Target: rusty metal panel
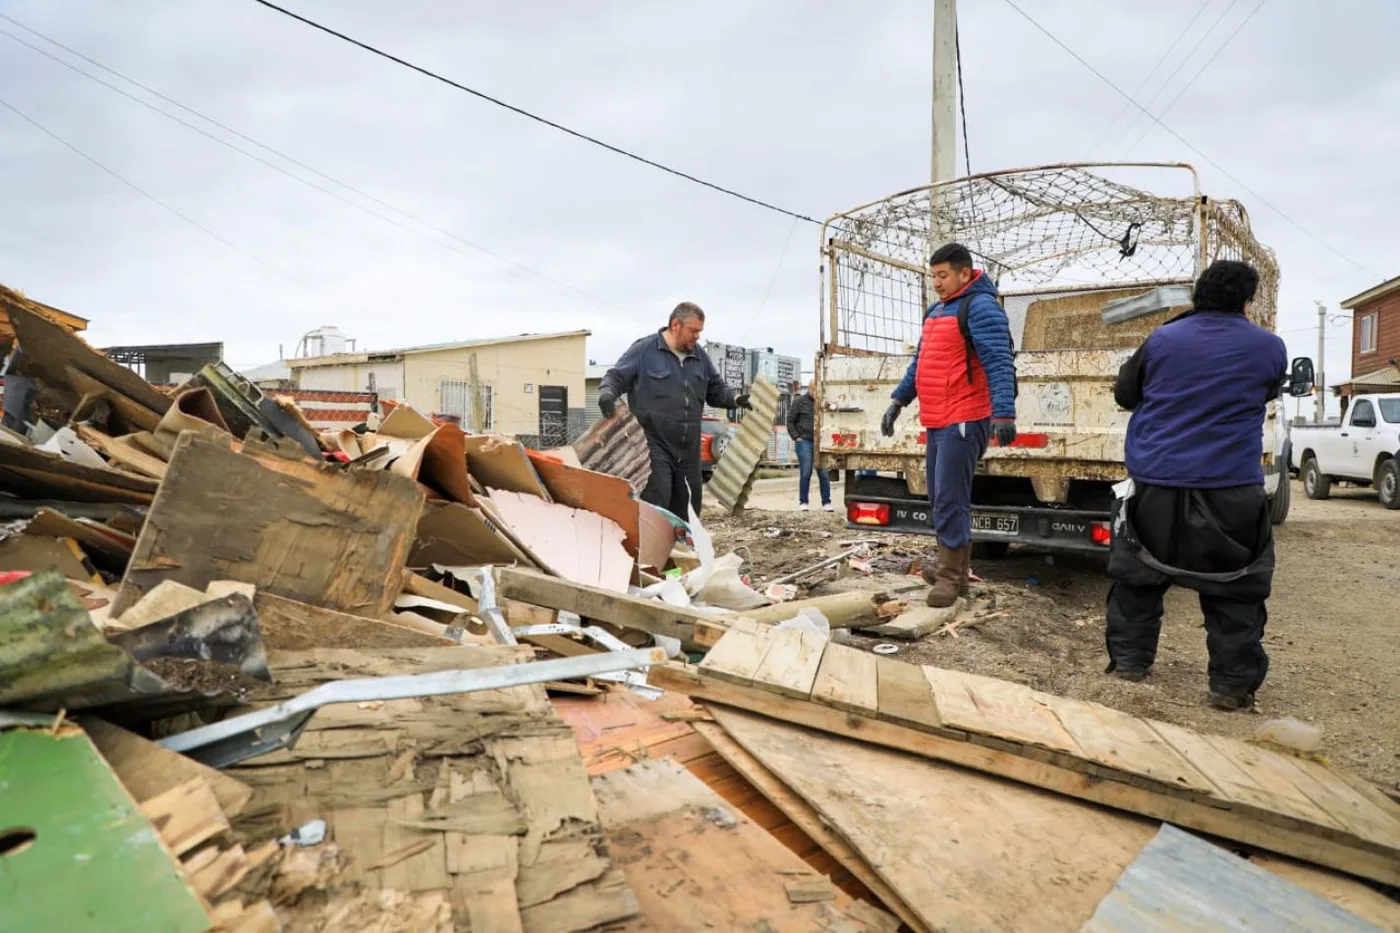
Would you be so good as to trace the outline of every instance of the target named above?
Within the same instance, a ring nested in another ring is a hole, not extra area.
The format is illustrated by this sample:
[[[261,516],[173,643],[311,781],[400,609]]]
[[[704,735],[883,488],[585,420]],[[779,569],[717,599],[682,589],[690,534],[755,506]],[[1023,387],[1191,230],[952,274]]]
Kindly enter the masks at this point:
[[[707,487],[725,508],[735,513],[743,508],[751,489],[755,474],[767,453],[779,400],[779,393],[776,387],[760,374],[749,389],[753,410],[747,413],[720,459]]]
[[[581,437],[572,446],[582,466],[588,469],[626,479],[638,495],[650,478],[650,461],[648,447],[641,425],[628,408],[621,406],[612,417],[598,421]]]

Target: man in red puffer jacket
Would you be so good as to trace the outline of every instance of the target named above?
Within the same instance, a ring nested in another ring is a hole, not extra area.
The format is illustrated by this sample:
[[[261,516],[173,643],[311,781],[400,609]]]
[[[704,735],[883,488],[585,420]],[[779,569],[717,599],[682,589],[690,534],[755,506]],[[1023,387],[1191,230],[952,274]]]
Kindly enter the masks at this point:
[[[953,242],[940,248],[930,259],[933,287],[940,300],[926,312],[916,352],[904,377],[891,395],[893,401],[882,419],[881,433],[892,438],[895,422],[904,407],[918,397],[920,422],[926,432],[926,471],[933,524],[939,545],[938,562],[927,604],[939,608],[951,606],[966,589],[971,555],[971,490],[975,468],[994,435],[1001,446],[1009,446],[1016,439],[1016,377],[1009,325],[994,284],[982,271],[974,269],[969,249]]]

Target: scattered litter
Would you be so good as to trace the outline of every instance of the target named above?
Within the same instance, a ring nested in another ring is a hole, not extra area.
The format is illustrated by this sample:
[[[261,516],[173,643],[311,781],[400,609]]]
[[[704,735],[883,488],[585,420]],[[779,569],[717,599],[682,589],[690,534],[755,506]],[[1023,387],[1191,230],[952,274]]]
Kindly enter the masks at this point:
[[[309,821],[296,828],[290,833],[279,838],[278,843],[283,846],[298,846],[305,847],[318,845],[325,840],[327,833],[327,825],[325,821],[318,818]]]
[[[1322,734],[1319,728],[1291,717],[1284,717],[1267,721],[1259,726],[1254,737],[1256,741],[1275,745],[1288,750],[1308,754],[1316,754],[1322,748]]]
[[[735,829],[739,823],[728,809],[720,807],[711,807],[701,811],[705,819],[722,829]]]
[[[897,645],[890,643],[880,643],[875,645],[871,649],[873,653],[883,655],[892,655],[897,653],[899,649]]]
[[[772,539],[778,539],[784,536],[784,532],[781,528],[775,527],[769,527],[764,530],[763,534],[765,538]]]
[[[861,558],[852,558],[848,564],[852,569],[868,575],[876,572],[872,563],[869,559]]]
[[[775,583],[767,585],[762,594],[774,602],[786,602],[796,598],[798,591],[796,585]]]
[[[777,624],[774,628],[783,629],[790,628],[809,632],[830,639],[832,630],[830,621],[822,611],[814,607],[805,607],[793,617]]]

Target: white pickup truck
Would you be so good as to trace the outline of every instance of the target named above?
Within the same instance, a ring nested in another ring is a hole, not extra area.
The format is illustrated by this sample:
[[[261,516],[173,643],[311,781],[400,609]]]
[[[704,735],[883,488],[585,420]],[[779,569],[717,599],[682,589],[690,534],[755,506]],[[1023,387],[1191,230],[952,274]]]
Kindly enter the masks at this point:
[[[1292,429],[1292,465],[1302,476],[1305,493],[1312,499],[1327,499],[1334,480],[1376,487],[1382,505],[1388,509],[1400,509],[1400,435],[1400,393],[1358,395],[1354,396],[1340,424],[1294,425]]]

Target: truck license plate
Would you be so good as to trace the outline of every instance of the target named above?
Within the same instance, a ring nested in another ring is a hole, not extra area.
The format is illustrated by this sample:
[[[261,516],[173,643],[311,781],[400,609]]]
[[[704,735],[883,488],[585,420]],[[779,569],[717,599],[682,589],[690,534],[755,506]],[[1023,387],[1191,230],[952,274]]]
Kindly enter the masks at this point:
[[[973,531],[989,534],[1015,536],[1019,535],[1019,516],[996,513],[983,513],[973,512],[971,516],[971,526]]]

